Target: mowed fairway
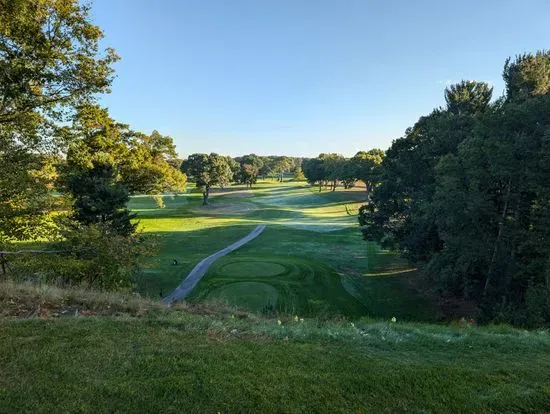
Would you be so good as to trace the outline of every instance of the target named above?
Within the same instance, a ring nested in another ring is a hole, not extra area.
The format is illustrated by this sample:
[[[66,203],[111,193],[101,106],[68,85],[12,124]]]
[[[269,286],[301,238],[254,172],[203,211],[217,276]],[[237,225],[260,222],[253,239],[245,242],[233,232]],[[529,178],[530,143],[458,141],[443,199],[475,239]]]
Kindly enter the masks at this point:
[[[200,260],[245,236],[258,224],[264,223],[268,226],[259,237],[214,263],[207,274],[187,299],[191,301],[221,301],[256,312],[267,313],[278,312],[305,316],[338,315],[349,317],[369,316],[382,317],[396,316],[405,319],[430,320],[436,317],[435,310],[411,288],[410,278],[414,278],[415,274],[402,259],[362,240],[357,224],[356,212],[365,196],[361,189],[320,192],[302,183],[281,183],[261,182],[250,191],[239,185],[212,195],[210,205],[202,208],[200,194],[192,192],[175,197],[165,197],[166,209],[156,208],[152,200],[146,197],[134,197],[129,206],[138,214],[141,229],[158,235],[161,248],[159,256],[151,262],[151,266],[139,280],[139,288],[142,294],[154,297],[169,294]],[[173,259],[179,261],[178,265],[171,264]]]

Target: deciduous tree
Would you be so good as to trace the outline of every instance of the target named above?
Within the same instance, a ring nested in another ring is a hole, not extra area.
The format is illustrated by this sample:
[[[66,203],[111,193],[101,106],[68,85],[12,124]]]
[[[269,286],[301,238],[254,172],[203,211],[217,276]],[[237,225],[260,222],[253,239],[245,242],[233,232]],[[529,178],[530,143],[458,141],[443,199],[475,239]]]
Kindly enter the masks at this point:
[[[233,177],[233,173],[226,157],[213,153],[209,155],[205,154],[192,154],[182,163],[182,170],[195,181],[197,188],[201,189],[203,194],[203,205],[207,205],[211,187],[217,186],[223,186],[228,184]]]

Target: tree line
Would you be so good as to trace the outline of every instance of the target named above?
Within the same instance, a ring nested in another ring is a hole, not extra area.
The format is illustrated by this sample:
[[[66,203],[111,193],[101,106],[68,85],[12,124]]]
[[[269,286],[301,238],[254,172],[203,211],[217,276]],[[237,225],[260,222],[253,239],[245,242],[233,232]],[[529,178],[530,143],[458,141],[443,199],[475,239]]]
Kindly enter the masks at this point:
[[[550,322],[550,53],[543,51],[534,54],[525,54],[506,60],[503,72],[506,89],[505,95],[492,101],[492,88],[485,82],[464,81],[445,89],[446,105],[421,118],[400,139],[395,139],[383,158],[370,202],[361,207],[359,218],[364,237],[378,242],[385,247],[400,251],[420,268],[442,294],[472,300],[480,307],[482,320],[503,321],[532,326]]]
[[[373,149],[368,151],[361,151],[357,153],[351,158],[348,159],[339,154],[334,153],[326,154],[322,153],[317,158],[305,159],[302,164],[303,173],[308,182],[312,185],[317,185],[321,192],[323,187],[329,187],[331,191],[335,191],[338,183],[341,183],[346,190],[354,187],[357,181],[362,181],[368,197],[379,180],[379,176],[381,173],[381,166],[384,155],[384,151],[377,149]]]
[[[207,205],[211,188],[216,187],[224,188],[231,183],[237,183],[244,184],[249,187],[256,183],[259,177],[276,179],[283,182],[284,174],[294,172],[296,177],[300,178],[299,173],[302,159],[297,157],[277,156],[260,156],[252,154],[234,158],[214,153],[208,154],[196,153],[190,155],[181,165],[182,170],[203,194],[203,205]]]

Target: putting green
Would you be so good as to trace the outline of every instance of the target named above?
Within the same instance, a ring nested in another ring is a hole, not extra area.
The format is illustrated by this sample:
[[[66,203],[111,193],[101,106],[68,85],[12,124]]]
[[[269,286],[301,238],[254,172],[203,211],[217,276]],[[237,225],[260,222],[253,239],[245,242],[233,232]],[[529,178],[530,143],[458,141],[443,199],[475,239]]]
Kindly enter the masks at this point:
[[[244,307],[253,312],[259,312],[268,307],[275,307],[278,295],[277,291],[274,287],[264,283],[256,282],[236,282],[226,284],[218,288],[212,290],[207,296],[207,300],[224,300],[230,305]]]
[[[228,263],[218,268],[218,274],[231,277],[272,277],[281,275],[287,272],[287,268],[281,264],[273,262],[263,261],[238,261],[234,262]]]
[[[257,254],[255,246],[245,245],[238,251],[216,261],[198,286],[187,299],[191,301],[204,300],[223,300],[232,305],[247,309],[252,312],[264,312],[269,313],[275,311],[280,313],[305,316],[325,313],[347,315],[364,315],[364,307],[345,290],[340,281],[341,276],[325,264],[295,256],[284,256],[269,254]],[[254,251],[253,255],[246,251],[251,249]]]

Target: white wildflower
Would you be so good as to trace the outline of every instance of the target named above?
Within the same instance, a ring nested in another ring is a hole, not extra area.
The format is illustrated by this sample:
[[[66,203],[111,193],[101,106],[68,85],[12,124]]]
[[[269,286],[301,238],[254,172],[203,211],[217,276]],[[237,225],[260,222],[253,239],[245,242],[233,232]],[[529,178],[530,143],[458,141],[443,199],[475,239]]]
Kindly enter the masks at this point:
[[[398,322],[397,321],[397,319],[395,316],[391,318],[391,322],[394,323]]]
[[[282,324],[281,320],[278,319],[277,322],[277,323],[280,327]]]

